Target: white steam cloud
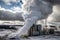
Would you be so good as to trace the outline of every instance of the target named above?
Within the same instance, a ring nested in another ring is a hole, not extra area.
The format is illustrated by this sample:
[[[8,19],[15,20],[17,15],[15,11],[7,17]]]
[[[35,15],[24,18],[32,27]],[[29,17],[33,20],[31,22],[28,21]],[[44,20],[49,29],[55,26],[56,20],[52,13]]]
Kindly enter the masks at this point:
[[[40,18],[40,20],[43,19],[47,18],[50,13],[51,15],[52,9],[52,5],[48,2],[41,0],[23,0],[24,4],[22,5],[22,9],[24,13],[23,16],[23,17],[25,21],[25,22],[24,26],[15,33],[10,35],[9,37],[21,36],[21,35],[26,33],[24,32],[27,32],[34,23],[35,25],[35,21],[36,23]]]
[[[47,20],[49,21],[47,22],[60,22],[60,5],[56,5],[54,6],[53,7],[53,13],[49,16]]]
[[[51,15],[52,9],[52,8],[51,4],[48,3],[44,1],[40,0],[28,0],[24,1],[24,4],[22,5],[22,9],[24,12],[25,17],[24,15],[25,19],[27,15],[28,18],[32,18],[30,17],[34,16],[40,17],[40,19],[48,18],[47,17],[50,13]]]

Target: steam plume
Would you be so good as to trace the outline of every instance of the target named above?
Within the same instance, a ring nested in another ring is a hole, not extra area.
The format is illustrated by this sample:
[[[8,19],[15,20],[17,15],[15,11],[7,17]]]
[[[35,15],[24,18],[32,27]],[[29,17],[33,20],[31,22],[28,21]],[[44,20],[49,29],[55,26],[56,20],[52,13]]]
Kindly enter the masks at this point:
[[[25,21],[25,23],[23,27],[17,31],[17,33],[9,35],[11,36],[9,37],[13,37],[17,35],[18,36],[20,36],[29,30],[32,25],[35,24],[40,18],[40,20],[43,19],[47,18],[50,13],[51,15],[52,10],[52,6],[49,2],[42,0],[25,0],[24,2],[23,0],[24,4],[22,5],[22,9],[24,13],[23,16],[23,17]]]
[[[49,21],[47,22],[60,22],[60,5],[56,5],[54,6],[53,7],[53,13],[49,16],[47,20]]]

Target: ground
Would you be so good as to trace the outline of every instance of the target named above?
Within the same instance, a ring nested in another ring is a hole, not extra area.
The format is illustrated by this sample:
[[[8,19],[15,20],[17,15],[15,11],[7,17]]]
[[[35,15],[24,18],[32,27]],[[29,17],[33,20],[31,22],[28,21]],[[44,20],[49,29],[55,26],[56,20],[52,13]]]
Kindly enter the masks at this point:
[[[38,36],[30,37],[27,39],[26,39],[25,38],[20,40],[24,40],[60,40],[60,36],[48,35],[44,35],[42,36]]]
[[[20,38],[20,40],[60,40],[60,36],[59,35],[57,36],[56,35],[40,35],[40,36],[32,36],[32,37],[28,37],[28,38]],[[2,40],[3,39],[4,40],[6,38],[6,34],[8,34],[11,33],[11,31],[10,30],[5,30],[4,28],[3,30],[0,29],[0,40]],[[14,32],[13,30],[12,32]],[[4,31],[3,30],[4,30]]]

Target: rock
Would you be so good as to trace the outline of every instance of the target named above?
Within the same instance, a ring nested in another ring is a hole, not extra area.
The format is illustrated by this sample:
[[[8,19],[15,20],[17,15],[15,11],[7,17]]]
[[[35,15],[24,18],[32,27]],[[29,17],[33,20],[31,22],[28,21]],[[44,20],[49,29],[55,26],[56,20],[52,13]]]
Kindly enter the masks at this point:
[[[20,40],[20,37],[15,37],[13,38],[7,38],[7,40]]]
[[[0,30],[0,40],[6,40],[7,37],[10,32],[11,34],[11,31],[7,30]]]

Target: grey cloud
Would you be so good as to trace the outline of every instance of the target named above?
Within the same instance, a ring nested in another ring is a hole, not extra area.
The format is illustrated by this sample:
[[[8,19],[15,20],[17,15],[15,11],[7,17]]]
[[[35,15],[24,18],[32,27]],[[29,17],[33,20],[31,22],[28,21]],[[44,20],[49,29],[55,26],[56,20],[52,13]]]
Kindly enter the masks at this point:
[[[8,11],[0,10],[0,20],[19,20],[23,21],[22,12],[20,13],[21,12],[16,12],[15,14],[12,12]]]

